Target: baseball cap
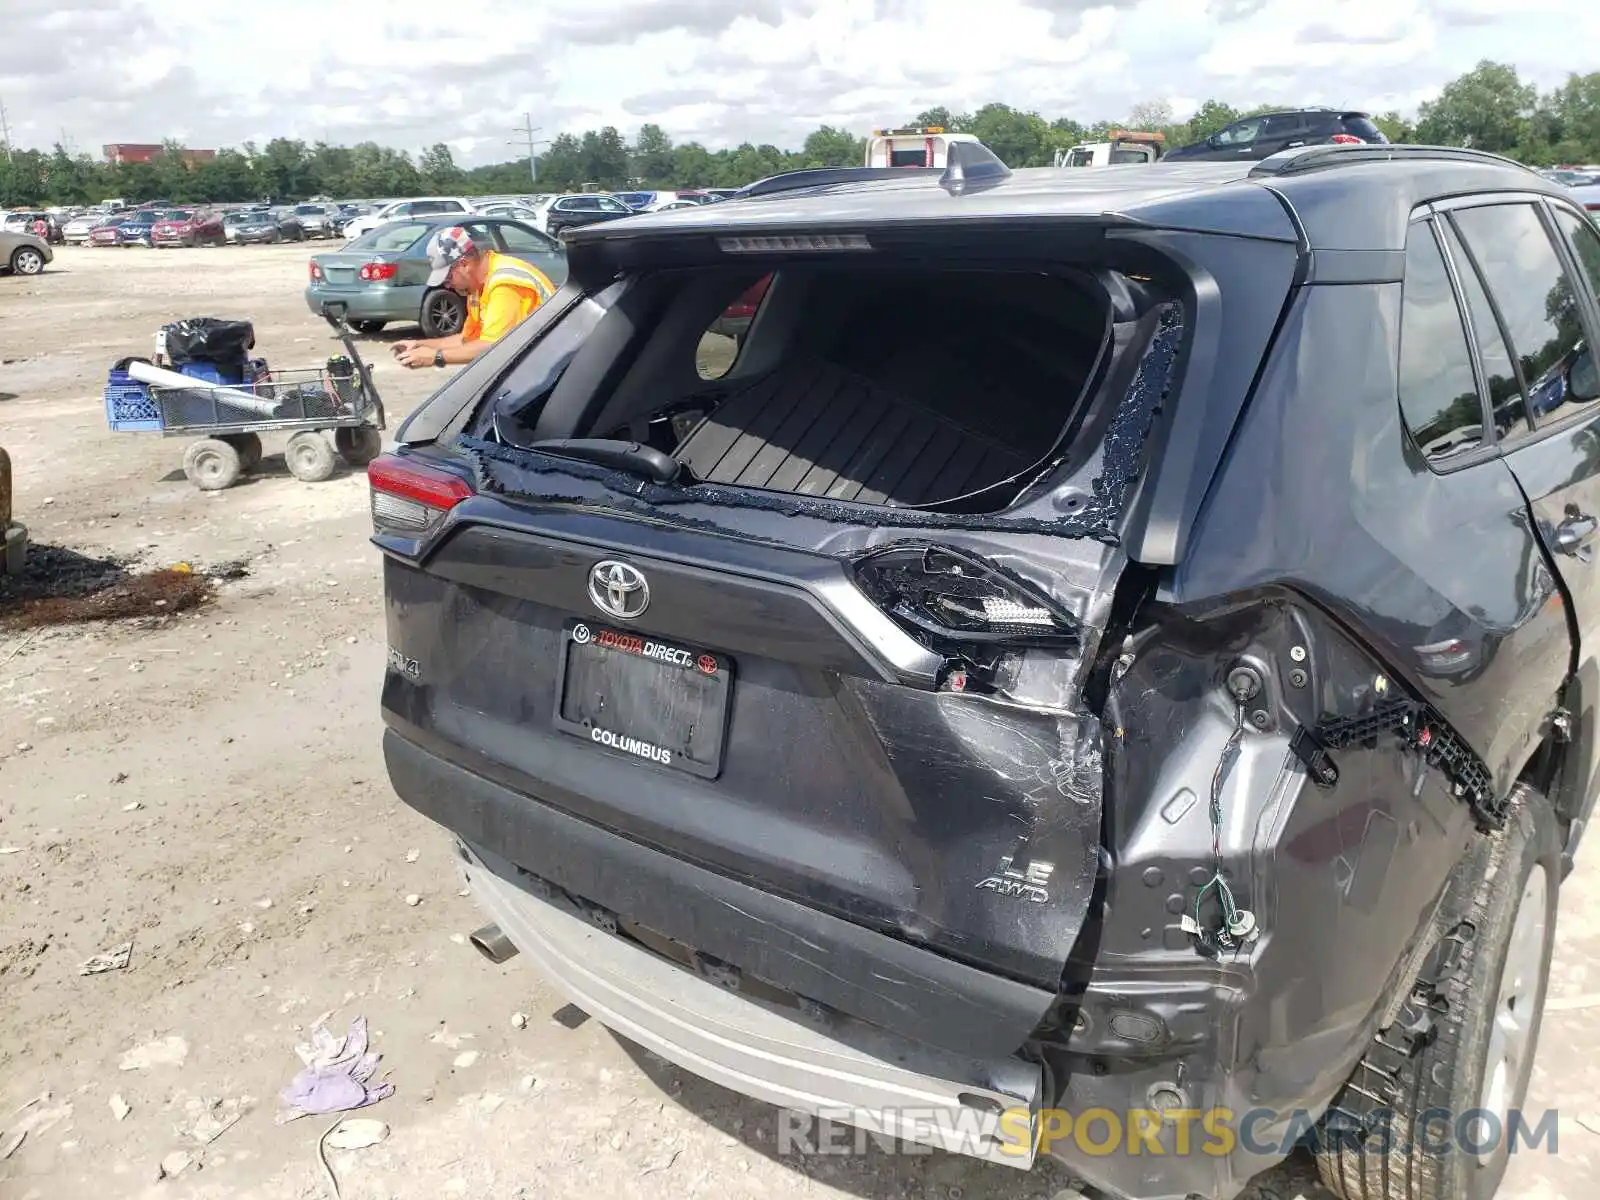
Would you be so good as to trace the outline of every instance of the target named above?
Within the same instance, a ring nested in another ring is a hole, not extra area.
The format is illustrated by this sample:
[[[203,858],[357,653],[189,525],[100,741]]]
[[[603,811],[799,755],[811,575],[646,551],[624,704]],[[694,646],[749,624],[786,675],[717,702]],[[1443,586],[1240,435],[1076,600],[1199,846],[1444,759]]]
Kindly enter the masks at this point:
[[[438,231],[430,239],[426,248],[431,270],[427,283],[427,287],[439,287],[444,285],[452,267],[457,261],[476,252],[477,248],[467,231],[458,225]]]

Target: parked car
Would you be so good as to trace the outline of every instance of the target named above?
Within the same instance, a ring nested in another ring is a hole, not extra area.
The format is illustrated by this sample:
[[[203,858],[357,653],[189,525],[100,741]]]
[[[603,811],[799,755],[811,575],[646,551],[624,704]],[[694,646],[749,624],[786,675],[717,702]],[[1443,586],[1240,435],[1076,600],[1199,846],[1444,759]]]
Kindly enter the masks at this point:
[[[295,206],[292,210],[293,214],[303,227],[306,238],[326,238],[335,236],[337,208],[330,205],[308,203]]]
[[[740,342],[748,332],[755,313],[759,308],[772,279],[772,275],[768,274],[755,281],[747,290],[739,295],[708,327],[710,332],[730,338],[736,343]],[[685,207],[695,207],[683,201]]]
[[[29,233],[0,229],[0,267],[16,275],[35,275],[41,273],[46,265],[53,260],[53,252],[47,241]]]
[[[0,445],[0,577],[20,575],[26,563],[28,540],[27,528],[19,521],[13,519],[13,478],[11,460],[5,448]],[[0,236],[10,236],[1,230]]]
[[[93,227],[90,234],[89,244],[96,247],[113,247],[121,244],[120,235],[121,226],[127,218],[120,216],[114,216]]]
[[[105,219],[99,215],[84,214],[68,220],[62,228],[64,242],[68,244],[88,244],[93,229]]]
[[[1600,183],[1570,185],[1569,198],[1582,205],[1588,212],[1600,212]]]
[[[485,215],[509,218],[536,226],[540,223],[540,214],[538,210],[526,204],[506,202],[484,203],[477,208],[477,212]]]
[[[178,209],[165,212],[151,228],[151,244],[156,247],[177,246],[224,245],[227,240],[222,218],[214,212],[202,209]]]
[[[314,254],[310,260],[305,298],[311,312],[320,314],[325,303],[335,301],[346,305],[347,318],[357,331],[371,335],[393,321],[417,322],[426,338],[458,333],[465,317],[465,300],[454,291],[426,287],[430,269],[426,253],[427,242],[435,232],[461,222],[454,216],[434,216],[387,223],[342,247],[339,251]],[[566,255],[558,242],[526,224],[505,218],[474,216],[463,223],[475,242],[524,260],[541,270],[557,287],[566,280]]]
[[[614,193],[614,197],[635,212],[660,211],[668,206],[680,203],[680,194],[675,191],[634,191]]]
[[[141,210],[133,213],[122,220],[117,226],[117,244],[121,246],[140,245],[147,247],[152,246],[153,227],[163,214],[152,210]]]
[[[305,233],[297,218],[290,213],[267,210],[244,213],[235,227],[235,240],[240,244],[262,244],[304,240]]]
[[[384,205],[375,212],[352,221],[346,226],[345,237],[356,238],[389,221],[412,217],[423,217],[437,215],[461,215],[475,211],[472,202],[458,197],[424,197],[395,201]]]
[[[377,205],[347,203],[339,206],[338,210],[333,219],[335,236],[345,236],[349,225],[355,220],[377,210]]]
[[[1309,108],[1254,115],[1232,123],[1203,141],[1167,151],[1165,157],[1171,160],[1206,160],[1251,161],[1263,159],[1282,150],[1317,144],[1388,144],[1388,139],[1367,113],[1326,108]]]
[[[1570,370],[1566,402],[1532,419],[1513,400],[1600,329],[1600,233],[1562,187],[1492,155],[1424,147],[1327,145],[1247,162],[1011,173],[981,146],[955,146],[944,174],[856,181],[764,180],[741,201],[572,232],[567,249],[582,294],[440,388],[368,470],[387,607],[384,757],[399,798],[455,833],[457,861],[490,921],[472,940],[496,962],[522,952],[585,1012],[680,1066],[755,1097],[1020,1167],[1047,1153],[1110,1200],[1231,1199],[1307,1134],[1325,1185],[1346,1200],[1489,1200],[1503,1177],[1535,1055],[1562,883],[1593,814],[1600,697],[1600,576],[1591,567],[1600,511],[1600,372]],[[699,331],[767,272],[773,278],[740,353],[714,382],[697,369]],[[1179,1152],[1177,1110],[1215,1122],[1204,1150]],[[1092,1111],[1094,1136],[1061,1136]]]
[[[563,230],[616,220],[633,215],[633,210],[613,196],[594,193],[581,193],[556,196],[539,210],[541,220],[540,227],[552,237],[558,237]]]

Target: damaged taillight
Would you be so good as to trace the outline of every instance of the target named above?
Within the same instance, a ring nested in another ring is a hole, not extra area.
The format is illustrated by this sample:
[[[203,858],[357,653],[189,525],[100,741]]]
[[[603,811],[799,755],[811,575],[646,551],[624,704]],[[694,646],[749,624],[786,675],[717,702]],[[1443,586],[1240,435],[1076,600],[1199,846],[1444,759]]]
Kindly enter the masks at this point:
[[[853,566],[857,584],[866,595],[900,625],[922,641],[958,645],[1070,645],[1078,643],[1077,625],[1071,616],[1032,588],[978,557],[944,547],[921,545],[892,547],[862,557]]]
[[[375,533],[414,537],[430,531],[454,506],[474,495],[474,489],[460,476],[395,455],[383,455],[373,461],[367,470],[371,493],[371,508]]]

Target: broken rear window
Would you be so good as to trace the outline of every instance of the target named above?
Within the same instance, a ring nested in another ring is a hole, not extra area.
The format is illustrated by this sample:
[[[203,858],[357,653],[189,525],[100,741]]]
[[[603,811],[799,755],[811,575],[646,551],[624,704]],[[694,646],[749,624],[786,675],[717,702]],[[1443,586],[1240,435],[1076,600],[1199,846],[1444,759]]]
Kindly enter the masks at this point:
[[[602,438],[644,444],[682,464],[684,480],[851,503],[973,514],[998,512],[1015,502],[1040,474],[1071,454],[1079,431],[1103,438],[1117,399],[1127,394],[1132,372],[1115,367],[1148,344],[1157,295],[1113,273],[936,267],[875,262],[712,267],[643,275],[591,328],[579,350],[563,337],[560,358],[535,346],[469,433],[516,448],[555,438]]]

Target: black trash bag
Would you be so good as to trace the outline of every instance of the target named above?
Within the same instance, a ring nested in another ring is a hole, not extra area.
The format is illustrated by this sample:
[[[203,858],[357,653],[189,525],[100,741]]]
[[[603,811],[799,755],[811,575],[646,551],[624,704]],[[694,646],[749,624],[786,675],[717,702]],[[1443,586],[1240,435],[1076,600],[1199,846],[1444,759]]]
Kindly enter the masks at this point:
[[[196,362],[235,366],[245,361],[255,344],[253,325],[247,321],[200,317],[171,323],[164,327],[166,355],[174,365]]]

